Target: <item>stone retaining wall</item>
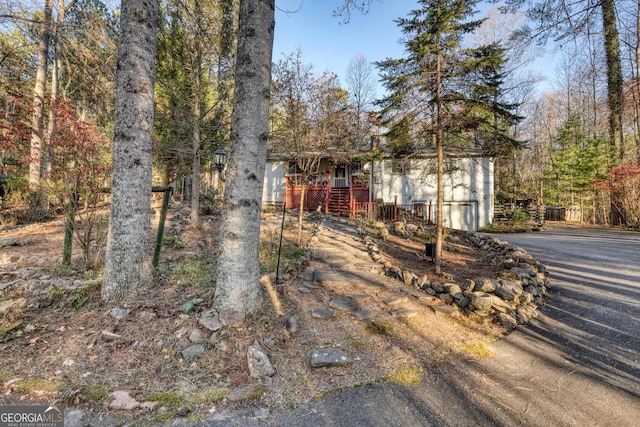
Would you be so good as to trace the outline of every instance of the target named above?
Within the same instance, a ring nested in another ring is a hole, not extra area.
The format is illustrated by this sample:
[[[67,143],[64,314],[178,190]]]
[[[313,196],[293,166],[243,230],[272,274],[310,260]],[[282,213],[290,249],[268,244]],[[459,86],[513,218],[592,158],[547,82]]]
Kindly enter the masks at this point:
[[[478,322],[494,322],[513,327],[527,323],[530,319],[538,316],[537,309],[545,303],[547,296],[548,274],[544,266],[523,249],[492,237],[476,233],[469,233],[465,238],[473,245],[491,254],[492,264],[500,265],[503,269],[496,278],[480,277],[458,281],[453,277],[448,277],[442,282],[430,281],[427,275],[420,277],[408,270],[402,270],[385,259],[374,239],[369,236],[363,228],[359,227],[359,232],[373,260],[382,263],[386,274],[439,299],[445,307],[432,307],[435,309],[453,314],[459,312]]]

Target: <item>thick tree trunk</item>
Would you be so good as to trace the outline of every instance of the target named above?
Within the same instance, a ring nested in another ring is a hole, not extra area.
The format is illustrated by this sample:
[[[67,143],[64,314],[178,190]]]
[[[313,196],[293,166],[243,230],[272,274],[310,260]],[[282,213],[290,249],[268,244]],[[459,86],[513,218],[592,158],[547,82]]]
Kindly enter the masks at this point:
[[[606,61],[607,65],[608,98],[609,112],[609,132],[612,146],[618,146],[618,156],[620,161],[624,160],[625,153],[624,138],[622,127],[622,120],[624,108],[622,67],[620,55],[619,36],[617,28],[615,5],[614,0],[601,0]]]
[[[262,191],[266,159],[271,76],[271,66],[274,31],[274,0],[240,0],[240,6],[234,105],[232,116],[232,131],[221,227],[221,251],[218,261],[218,274],[215,292],[215,306],[220,311],[242,316],[253,313],[261,303],[263,297],[260,286],[259,249]]]
[[[154,96],[155,62],[158,10],[158,0],[123,0],[121,11],[121,30],[116,81],[115,127],[113,149],[112,188],[112,198],[102,298],[107,301],[117,301],[138,287],[150,281],[152,277],[152,269],[150,247],[150,218]]]
[[[44,19],[42,24],[40,38],[38,46],[38,53],[36,77],[33,102],[32,131],[30,146],[29,186],[30,204],[30,210],[33,216],[37,217],[42,214],[46,213],[46,201],[43,196],[41,189],[42,163],[44,140],[43,142],[44,130],[44,99],[46,92],[46,81],[48,52],[48,48],[51,31],[53,0],[46,0],[44,8]]]

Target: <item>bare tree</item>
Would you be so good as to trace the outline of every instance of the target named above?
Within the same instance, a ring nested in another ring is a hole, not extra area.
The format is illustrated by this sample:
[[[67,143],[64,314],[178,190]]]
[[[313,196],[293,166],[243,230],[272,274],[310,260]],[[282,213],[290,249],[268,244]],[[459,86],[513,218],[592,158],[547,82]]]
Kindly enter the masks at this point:
[[[361,148],[363,142],[364,136],[368,135],[368,130],[364,125],[370,121],[366,120],[364,115],[371,107],[376,95],[375,89],[374,72],[372,64],[368,62],[364,54],[358,53],[348,64],[345,74],[345,78],[350,97],[351,102],[355,110],[356,128],[356,148]]]

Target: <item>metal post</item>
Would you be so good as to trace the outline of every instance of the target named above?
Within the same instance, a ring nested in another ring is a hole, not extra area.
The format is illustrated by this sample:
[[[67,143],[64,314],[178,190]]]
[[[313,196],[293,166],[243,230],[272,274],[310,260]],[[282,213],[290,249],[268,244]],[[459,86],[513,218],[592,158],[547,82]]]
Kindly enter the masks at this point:
[[[284,229],[285,224],[286,204],[286,199],[283,203],[283,209],[282,218],[281,231],[279,243],[278,254],[277,262],[276,275],[276,286],[280,285],[279,274],[280,262],[282,245]]]

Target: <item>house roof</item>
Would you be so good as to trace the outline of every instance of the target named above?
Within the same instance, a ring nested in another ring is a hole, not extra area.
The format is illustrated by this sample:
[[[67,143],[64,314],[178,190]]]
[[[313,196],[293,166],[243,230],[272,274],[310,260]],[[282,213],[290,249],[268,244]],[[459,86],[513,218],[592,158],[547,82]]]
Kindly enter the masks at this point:
[[[451,147],[444,149],[444,154],[446,158],[481,158],[483,157],[494,158],[496,153],[491,153],[479,148],[455,148]],[[412,152],[402,156],[394,155],[389,151],[381,153],[383,159],[420,159],[433,158],[437,157],[437,150],[430,148]],[[367,152],[350,153],[344,150],[336,150],[325,153],[315,152],[310,151],[306,152],[297,153],[296,156],[314,157],[320,155],[324,158],[332,158],[347,159],[359,155],[367,154]],[[267,158],[268,161],[279,161],[294,160],[295,158],[289,153],[268,151]]]

